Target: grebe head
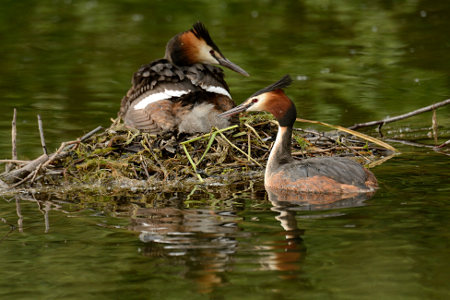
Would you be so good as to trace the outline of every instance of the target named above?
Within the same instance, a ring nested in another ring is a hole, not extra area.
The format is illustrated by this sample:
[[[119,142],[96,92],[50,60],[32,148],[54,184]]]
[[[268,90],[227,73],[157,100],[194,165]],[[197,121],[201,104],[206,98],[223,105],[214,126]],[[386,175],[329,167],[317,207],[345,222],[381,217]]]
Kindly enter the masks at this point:
[[[174,64],[179,66],[192,65],[198,63],[214,65],[221,65],[245,76],[250,76],[247,72],[237,65],[226,59],[212,39],[203,23],[198,22],[194,24],[192,29],[178,34],[169,41],[166,48],[165,58]]]
[[[274,115],[274,116],[278,121],[280,126],[288,126],[292,127],[295,121],[296,115],[296,109],[294,104],[286,95],[282,89],[290,85],[292,81],[289,75],[286,75],[275,83],[265,88],[258,91],[252,95],[240,105],[219,115],[220,116],[225,117],[233,115],[243,111],[266,111]]]

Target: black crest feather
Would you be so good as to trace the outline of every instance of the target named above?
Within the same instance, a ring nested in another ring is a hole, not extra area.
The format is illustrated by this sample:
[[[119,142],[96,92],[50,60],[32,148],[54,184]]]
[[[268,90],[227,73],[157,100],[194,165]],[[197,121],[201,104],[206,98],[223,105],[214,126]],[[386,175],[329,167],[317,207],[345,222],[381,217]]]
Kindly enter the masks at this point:
[[[291,79],[290,75],[286,74],[288,75],[283,76],[280,80],[260,90],[256,92],[252,95],[249,97],[252,97],[265,93],[273,91],[278,89],[282,89],[288,86],[292,83],[292,79]]]
[[[194,24],[192,29],[191,30],[197,38],[201,38],[202,39],[215,50],[219,52],[220,54],[220,51],[216,44],[215,44],[210,36],[208,31],[205,26],[202,22],[199,21]]]

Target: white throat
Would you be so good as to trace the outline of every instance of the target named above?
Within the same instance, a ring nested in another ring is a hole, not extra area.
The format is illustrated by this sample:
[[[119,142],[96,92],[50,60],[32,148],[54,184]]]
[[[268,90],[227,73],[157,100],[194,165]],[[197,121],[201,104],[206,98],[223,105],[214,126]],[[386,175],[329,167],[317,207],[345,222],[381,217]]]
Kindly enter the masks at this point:
[[[270,153],[269,156],[266,167],[265,174],[265,181],[267,182],[268,177],[270,172],[273,168],[275,165],[275,157],[279,151],[282,146],[281,144],[282,138],[287,128],[278,126],[278,130],[276,138]]]

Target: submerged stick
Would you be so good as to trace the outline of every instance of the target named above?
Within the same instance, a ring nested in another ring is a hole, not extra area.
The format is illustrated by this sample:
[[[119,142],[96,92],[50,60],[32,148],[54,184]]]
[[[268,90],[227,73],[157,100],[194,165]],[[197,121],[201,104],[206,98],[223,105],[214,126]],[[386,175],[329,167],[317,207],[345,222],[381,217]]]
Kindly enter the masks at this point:
[[[432,149],[437,147],[433,145],[428,145],[419,143],[406,140],[396,139],[385,139],[390,142],[399,143],[410,146],[418,147],[423,148],[427,148]]]
[[[373,126],[381,124],[383,125],[387,123],[393,122],[404,119],[429,111],[434,110],[445,105],[450,104],[450,99],[448,99],[443,101],[435,103],[431,105],[415,110],[411,112],[396,116],[387,118],[380,120],[363,123],[356,124],[347,128],[352,129],[357,129],[362,127],[366,127]]]
[[[432,118],[432,133],[434,140],[436,146],[438,142],[438,126],[436,114],[436,110],[434,108]]]
[[[46,146],[42,122],[41,117],[38,113],[37,117],[38,119],[38,126],[40,135],[41,143],[43,151],[44,154],[47,155],[47,148]]]

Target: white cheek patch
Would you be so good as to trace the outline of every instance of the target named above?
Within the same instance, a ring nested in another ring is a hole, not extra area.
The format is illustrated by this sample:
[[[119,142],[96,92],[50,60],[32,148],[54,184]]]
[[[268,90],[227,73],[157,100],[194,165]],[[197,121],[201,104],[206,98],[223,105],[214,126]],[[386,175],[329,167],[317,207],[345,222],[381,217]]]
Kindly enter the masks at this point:
[[[215,86],[211,86],[201,85],[201,88],[208,92],[219,94],[229,97],[231,100],[231,96],[227,90],[222,87]]]
[[[214,64],[218,65],[219,63],[210,53],[211,50],[214,50],[203,41],[199,46],[197,50],[198,52],[197,56],[200,63],[209,64]]]
[[[251,99],[255,99],[254,98],[258,99],[258,101],[250,106],[247,110],[248,111],[265,111],[265,102],[267,101],[265,93],[251,98]]]
[[[164,92],[155,93],[148,96],[141,100],[134,106],[134,110],[136,110],[145,109],[149,104],[157,102],[157,101],[169,99],[173,97],[179,97],[183,95],[187,94],[191,92],[191,90],[169,90],[165,89]]]

